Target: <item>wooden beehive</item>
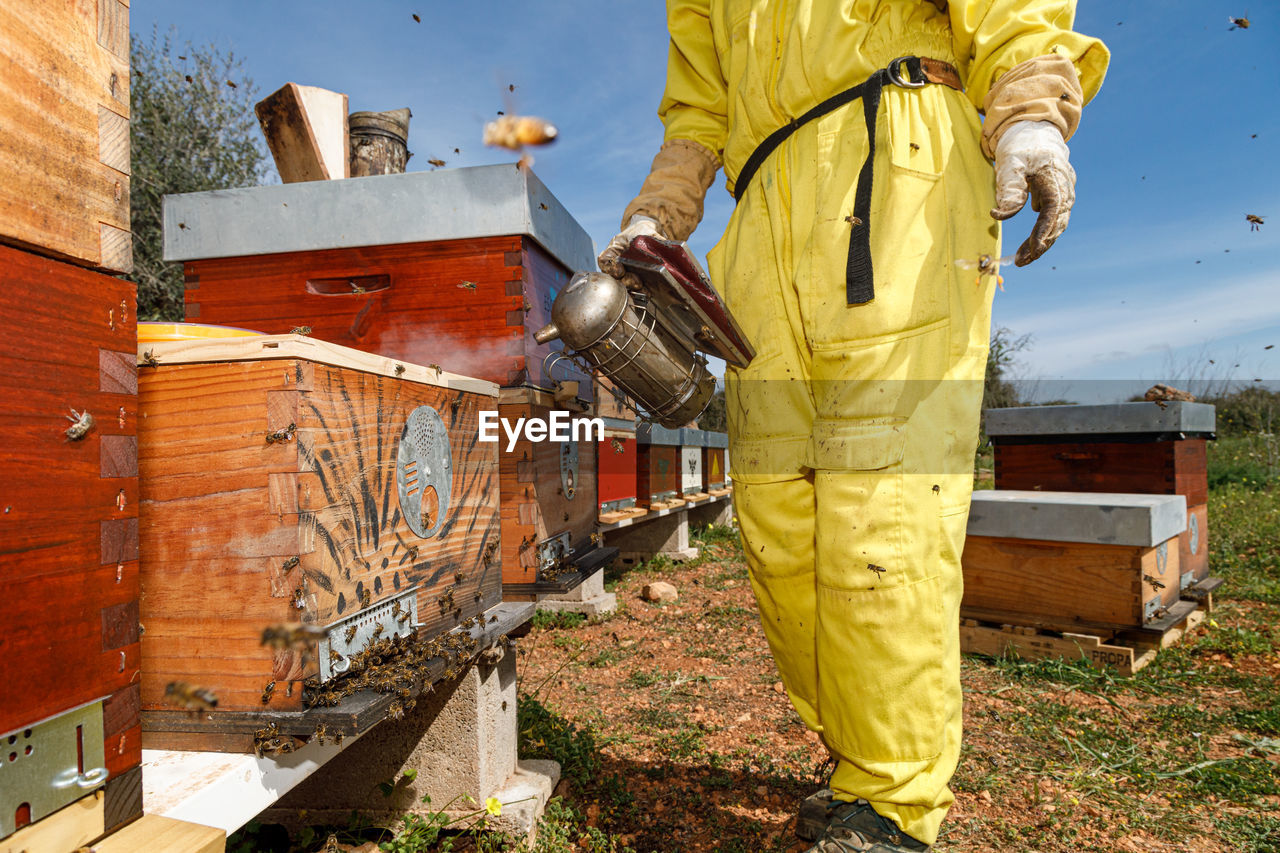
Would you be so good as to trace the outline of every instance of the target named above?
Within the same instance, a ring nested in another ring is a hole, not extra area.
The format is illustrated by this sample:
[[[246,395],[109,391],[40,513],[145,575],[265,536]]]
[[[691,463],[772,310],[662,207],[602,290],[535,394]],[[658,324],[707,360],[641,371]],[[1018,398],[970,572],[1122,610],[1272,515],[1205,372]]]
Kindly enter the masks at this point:
[[[315,338],[418,364],[431,364],[508,387],[527,386],[555,390],[558,382],[579,382],[575,396],[590,402],[593,383],[571,361],[548,367],[561,343],[537,344],[532,335],[549,321],[554,297],[576,269],[595,268],[590,238],[532,173],[506,165],[304,183],[167,197],[165,204],[165,259],[184,261],[187,320],[247,327],[280,334],[305,325]]]
[[[1140,628],[1161,624],[1174,616],[1181,618],[1196,605],[1179,601],[1180,564],[1176,538],[1185,526],[1185,500],[1180,496],[1028,491],[976,491],[973,495],[963,556],[964,592],[962,611],[966,617],[989,621],[1072,629],[1081,627]]]
[[[709,492],[724,490],[728,484],[728,479],[726,465],[727,434],[716,432],[707,432],[706,443],[703,448],[703,462],[702,467],[704,490]]]
[[[6,445],[0,468],[5,495],[0,500],[0,577],[4,580],[5,626],[0,641],[0,738],[16,737],[0,776],[0,838],[93,791],[94,784],[52,785],[58,776],[80,761],[84,775],[105,767],[107,793],[97,817],[107,830],[141,814],[139,672],[138,480],[136,459],[135,290],[131,283],[22,251],[0,247],[0,314],[10,320],[10,333],[0,340],[0,422]],[[67,434],[72,412],[93,418],[81,437]]]
[[[652,509],[662,508],[679,502],[682,490],[680,430],[668,429],[654,424],[644,423],[637,428],[637,505]]]
[[[1149,402],[1110,405],[1025,407],[987,411],[987,430],[994,447],[994,476],[996,489],[1011,489],[1184,495],[1187,506],[1187,525],[1178,539],[1183,589],[1209,577],[1206,444],[1215,431],[1215,409],[1209,404],[1169,402],[1162,407]]]
[[[598,443],[598,508],[601,516],[632,509],[637,505],[637,446],[635,421],[631,419],[604,417],[604,439]]]
[[[373,636],[403,635],[416,621],[420,638],[435,636],[501,600],[496,446],[476,442],[478,412],[496,404],[497,388],[489,383],[343,348],[296,334],[139,344],[141,510],[143,655],[142,698],[149,739],[158,746],[180,744],[159,734],[166,710],[165,687],[175,680],[211,689],[220,700],[215,712],[303,709],[303,679],[325,680]],[[261,646],[264,627],[301,621],[327,629],[317,655]],[[411,620],[395,618],[412,608]],[[267,683],[276,684],[264,702]]]
[[[551,394],[533,389],[507,388],[502,391],[499,416],[514,425],[521,417],[550,423],[556,412],[579,423],[578,441],[533,441],[523,436],[509,449],[505,433],[501,433],[502,572],[505,598],[511,601],[541,593],[566,591],[602,565],[608,550],[600,548],[597,532],[597,434],[584,427],[590,420],[556,405]]]
[[[129,116],[130,112],[129,5],[123,0],[8,0],[0,5],[0,121],[4,139],[0,147],[0,241],[81,265],[117,272],[131,271]]]

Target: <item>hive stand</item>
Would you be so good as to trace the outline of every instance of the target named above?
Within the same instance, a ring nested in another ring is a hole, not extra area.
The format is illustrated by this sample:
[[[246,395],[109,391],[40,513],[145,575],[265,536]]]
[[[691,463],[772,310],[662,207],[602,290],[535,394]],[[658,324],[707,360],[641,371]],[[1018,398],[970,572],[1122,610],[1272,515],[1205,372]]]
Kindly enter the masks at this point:
[[[541,597],[537,603],[537,610],[544,611],[580,613],[590,617],[598,617],[615,612],[617,608],[617,595],[604,589],[604,570],[600,569],[568,593]]]
[[[493,654],[452,681],[439,683],[433,693],[420,697],[416,706],[402,720],[385,722],[364,736],[361,749],[345,751],[261,814],[260,820],[294,826],[306,824],[345,823],[353,809],[375,824],[398,825],[401,815],[443,812],[453,818],[475,813],[490,796],[504,803],[500,816],[488,818],[488,826],[519,838],[531,838],[561,771],[556,761],[518,760],[516,661],[514,651],[497,646],[502,655]],[[395,783],[391,795],[385,797],[379,785],[385,782]],[[403,778],[410,769],[417,772],[412,781]]]

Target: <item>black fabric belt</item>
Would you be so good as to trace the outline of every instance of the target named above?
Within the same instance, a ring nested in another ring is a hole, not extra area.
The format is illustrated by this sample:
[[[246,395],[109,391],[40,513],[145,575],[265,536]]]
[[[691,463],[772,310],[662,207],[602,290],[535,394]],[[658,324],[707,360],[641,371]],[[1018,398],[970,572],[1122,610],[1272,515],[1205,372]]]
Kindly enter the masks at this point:
[[[959,77],[953,67],[941,61],[913,56],[897,58],[874,73],[864,82],[830,97],[772,133],[761,142],[746,161],[735,182],[733,196],[738,201],[765,160],[801,126],[861,98],[868,140],[868,154],[860,171],[856,190],[849,249],[846,264],[846,287],[847,305],[865,304],[874,298],[873,268],[870,247],[870,220],[876,121],[882,90],[887,84],[908,88],[919,88],[931,82],[961,89]],[[901,76],[904,67],[908,76]]]

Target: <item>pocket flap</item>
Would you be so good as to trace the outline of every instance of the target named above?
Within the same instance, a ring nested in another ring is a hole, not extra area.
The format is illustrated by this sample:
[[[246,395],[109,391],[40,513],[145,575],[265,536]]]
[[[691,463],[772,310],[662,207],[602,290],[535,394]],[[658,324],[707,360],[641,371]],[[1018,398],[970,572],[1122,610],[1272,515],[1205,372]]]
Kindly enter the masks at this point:
[[[901,463],[905,448],[905,421],[898,419],[863,419],[859,420],[819,420],[815,422],[806,457],[806,465],[816,470],[880,470]]]

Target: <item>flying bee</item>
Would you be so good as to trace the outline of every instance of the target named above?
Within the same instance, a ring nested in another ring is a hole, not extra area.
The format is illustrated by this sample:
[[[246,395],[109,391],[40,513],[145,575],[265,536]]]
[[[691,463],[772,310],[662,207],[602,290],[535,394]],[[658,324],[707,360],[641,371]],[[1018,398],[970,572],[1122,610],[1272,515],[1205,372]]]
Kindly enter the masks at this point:
[[[82,413],[77,413],[73,407],[70,415],[64,416],[73,424],[63,432],[69,441],[79,441],[85,437],[95,424],[92,414],[86,410]]]
[[[198,711],[211,709],[217,707],[218,699],[214,692],[206,688],[180,681],[175,681],[167,684],[165,691],[165,701],[190,711]]]
[[[1264,217],[1256,214],[1247,214],[1246,217],[1247,222],[1250,223],[1250,231],[1259,231],[1264,221]]]
[[[1154,589],[1159,590],[1166,588],[1166,584],[1162,582],[1150,575],[1144,573],[1143,579],[1151,585]]]
[[[344,637],[346,643],[350,644],[355,637],[359,627],[353,623],[347,630]]]
[[[429,158],[427,162],[431,165],[438,168],[442,167],[446,165],[446,161],[438,158]]]
[[[955,264],[964,269],[975,269],[979,272],[975,279],[975,285],[980,284],[983,276],[990,275],[995,276],[998,287],[1003,291],[1003,277],[999,275],[999,267],[1004,264],[1012,263],[1017,255],[1010,255],[1002,257],[994,257],[989,254],[984,254],[975,259],[956,259]]]
[[[404,710],[403,706],[400,702],[396,701],[389,706],[387,710],[387,715],[390,720],[402,720],[404,716]]]
[[[289,334],[307,336],[311,334],[312,330],[310,326],[303,325],[292,328]]]
[[[277,682],[273,680],[265,684],[261,697],[261,703],[265,705],[269,703]]]
[[[349,282],[351,289],[352,294],[363,294],[367,292],[365,287],[360,286],[355,280]]]
[[[264,628],[260,644],[281,650],[292,649],[306,649],[311,642],[320,640],[326,636],[325,630],[317,626],[295,623],[287,623]]]
[[[464,280],[456,286],[460,288],[475,291],[477,286],[475,282],[466,280]]]
[[[1246,17],[1239,17],[1229,16],[1229,22],[1233,25],[1229,28],[1229,32],[1236,29],[1248,29],[1250,26],[1250,20]]]
[[[485,145],[500,147],[515,151],[519,151],[526,146],[541,146],[552,142],[558,137],[558,130],[552,123],[540,118],[529,116],[511,116],[503,115],[485,125],[483,139]]]

